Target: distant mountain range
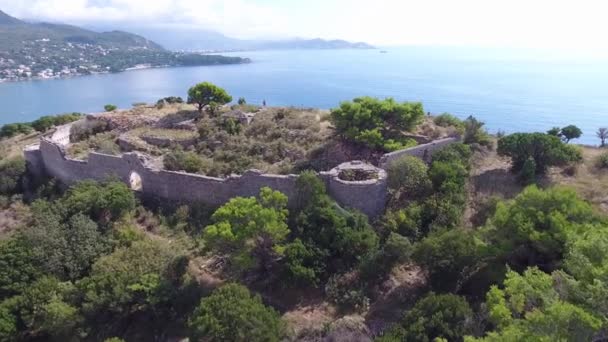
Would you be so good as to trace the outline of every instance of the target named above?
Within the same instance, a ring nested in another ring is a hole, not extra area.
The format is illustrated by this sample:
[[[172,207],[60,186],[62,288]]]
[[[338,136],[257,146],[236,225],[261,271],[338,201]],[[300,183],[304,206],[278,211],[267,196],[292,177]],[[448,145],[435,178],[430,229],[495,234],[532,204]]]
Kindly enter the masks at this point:
[[[173,50],[198,51],[224,51],[257,50],[310,49],[374,49],[375,47],[369,44],[361,42],[350,42],[343,40],[305,39],[298,38],[283,40],[248,40],[229,37],[218,32],[210,30],[175,28],[153,28],[127,27],[127,31],[136,32],[143,36],[148,37],[166,48]],[[95,28],[98,29],[104,29],[103,25]]]

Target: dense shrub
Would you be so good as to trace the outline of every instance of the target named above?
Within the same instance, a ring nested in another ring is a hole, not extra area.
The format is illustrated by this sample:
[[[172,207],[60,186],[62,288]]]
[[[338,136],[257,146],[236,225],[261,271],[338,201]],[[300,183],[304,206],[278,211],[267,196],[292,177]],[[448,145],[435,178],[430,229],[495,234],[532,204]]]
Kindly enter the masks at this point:
[[[452,114],[446,113],[442,113],[444,114],[439,115],[434,118],[434,123],[439,126],[442,127],[447,127],[451,126],[456,127],[464,127],[463,123],[464,122]]]
[[[107,112],[115,111],[117,108],[117,106],[112,104],[107,104],[104,106],[104,110]]]
[[[298,195],[295,213],[292,219],[295,236],[299,238],[307,249],[311,249],[308,253],[318,260],[307,260],[308,265],[320,264],[325,266],[322,274],[315,274],[319,279],[327,278],[327,272],[334,272],[347,269],[357,264],[367,254],[378,248],[378,236],[370,226],[365,216],[359,213],[347,211],[339,207],[327,194],[323,183],[313,172],[304,172],[297,180]]]
[[[573,146],[566,145],[557,137],[541,133],[515,133],[502,138],[498,143],[498,151],[499,155],[510,157],[512,162],[512,168],[514,172],[521,173],[527,161],[529,170],[531,164],[528,160],[534,161],[536,175],[543,175],[549,166],[559,166],[582,161],[582,156],[580,150]]]
[[[384,342],[393,341],[423,342],[442,341],[462,341],[465,335],[471,332],[473,316],[473,312],[466,300],[461,297],[450,294],[438,295],[431,293],[418,301],[413,308],[406,313],[400,326],[387,334],[388,335],[378,340]]]
[[[183,171],[193,173],[201,172],[205,166],[205,162],[200,156],[193,152],[177,149],[163,156],[163,164],[166,169],[172,171]]]
[[[217,289],[208,297],[201,300],[200,305],[196,308],[189,321],[189,326],[191,331],[190,336],[193,341],[204,341],[208,340],[217,341],[279,341],[284,333],[284,326],[278,313],[271,308],[265,306],[258,295],[251,295],[247,288],[237,284],[227,284]]]
[[[472,116],[470,116],[463,121],[464,129],[463,143],[468,144],[479,144],[483,146],[491,146],[492,143],[489,135],[483,126],[485,124]]]
[[[0,161],[0,195],[11,195],[22,191],[22,181],[26,171],[26,165],[25,160],[21,157]]]
[[[215,211],[211,218],[213,223],[205,228],[203,235],[206,248],[216,251],[230,254],[233,264],[241,269],[249,269],[255,266],[261,271],[268,269],[276,254],[283,249],[283,245],[290,231],[286,223],[288,212],[286,208],[287,202],[287,197],[281,193],[266,187],[260,190],[259,197],[236,197]]]
[[[62,201],[68,211],[73,214],[80,213],[86,214],[95,219],[101,219],[105,221],[112,218],[118,218],[131,211],[135,208],[136,201],[132,191],[123,183],[118,181],[109,181],[104,183],[100,183],[93,181],[82,181],[71,187],[67,192]]]
[[[53,116],[44,116],[32,122],[31,125],[35,130],[40,132],[44,132],[54,126],[58,126],[62,125],[81,119],[84,115],[80,113],[69,113]]]
[[[515,267],[538,265],[546,269],[553,269],[562,258],[565,251],[568,236],[586,231],[594,228],[587,225],[597,222],[598,218],[591,206],[577,195],[575,191],[564,188],[551,188],[544,191],[532,186],[527,188],[512,201],[498,204],[494,215],[490,222],[490,226],[486,232],[487,239],[495,245],[498,253],[506,256],[510,263]]]
[[[478,268],[484,255],[484,246],[482,242],[475,237],[473,233],[460,229],[451,230],[433,233],[417,244],[413,255],[413,259],[427,270],[429,277],[429,283],[432,288],[437,291],[454,291],[460,289],[465,282],[471,277]]]
[[[340,107],[331,111],[331,119],[339,135],[351,141],[362,144],[371,148],[391,151],[412,146],[412,142],[401,135],[402,131],[412,130],[421,120],[424,116],[424,111],[421,103],[399,103],[390,98],[384,100],[368,97],[355,98],[352,102],[341,102]]]
[[[391,163],[388,168],[388,187],[398,195],[401,193],[409,198],[416,198],[427,194],[430,189],[431,185],[428,173],[428,166],[419,158],[406,155],[392,162]]]
[[[1,126],[0,131],[0,138],[9,138],[14,136],[18,134],[26,134],[30,133],[33,129],[29,123],[9,123],[11,124],[6,124]]]
[[[352,284],[352,280],[348,277],[336,275],[330,278],[325,286],[325,293],[329,301],[337,305],[341,310],[363,312],[369,308],[369,299],[365,294],[361,288],[357,288],[356,284]]]
[[[380,249],[371,252],[364,258],[359,267],[360,273],[362,279],[368,279],[372,280],[377,279],[381,279],[388,275],[393,267],[394,266],[399,263],[403,263],[409,260],[413,252],[413,247],[409,240],[405,237],[393,232],[392,231]]]

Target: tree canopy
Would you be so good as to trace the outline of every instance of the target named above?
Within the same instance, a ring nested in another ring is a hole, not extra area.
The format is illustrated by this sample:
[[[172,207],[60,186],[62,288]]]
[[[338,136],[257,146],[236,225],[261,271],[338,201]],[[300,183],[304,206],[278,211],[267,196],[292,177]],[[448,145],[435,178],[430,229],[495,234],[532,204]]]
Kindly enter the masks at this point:
[[[514,172],[518,173],[524,170],[524,166],[531,165],[533,174],[540,175],[544,174],[549,166],[557,166],[580,162],[582,158],[580,150],[573,146],[565,145],[558,137],[542,133],[514,133],[500,139],[498,143],[498,150],[499,155],[511,157],[512,163],[512,168]]]
[[[247,288],[237,284],[228,284],[216,289],[208,298],[203,298],[191,317],[189,323],[192,341],[210,340],[215,341],[279,341],[283,334],[283,325],[277,312],[271,308],[265,306],[258,295],[251,295]]]
[[[403,136],[403,132],[413,130],[425,115],[421,102],[406,102],[400,103],[391,98],[383,100],[369,97],[359,97],[352,101],[342,102],[339,108],[331,110],[331,119],[339,135],[353,142],[362,144],[370,148],[391,151],[400,149],[415,145],[414,141]]]
[[[223,105],[232,101],[232,97],[223,89],[211,83],[207,82],[202,82],[204,83],[199,83],[191,87],[188,91],[188,103],[195,104],[198,106],[198,111],[201,112],[205,106],[210,106],[214,107],[216,106]]]

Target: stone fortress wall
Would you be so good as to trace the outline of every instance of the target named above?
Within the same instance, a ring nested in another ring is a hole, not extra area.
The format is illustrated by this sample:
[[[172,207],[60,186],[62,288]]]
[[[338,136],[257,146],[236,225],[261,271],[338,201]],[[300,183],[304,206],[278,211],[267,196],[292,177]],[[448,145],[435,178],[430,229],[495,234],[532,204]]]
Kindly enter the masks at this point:
[[[35,176],[45,174],[55,178],[65,184],[72,184],[80,180],[91,179],[102,181],[110,177],[116,177],[144,195],[148,195],[183,202],[201,202],[213,206],[220,206],[236,196],[257,196],[261,187],[268,187],[286,194],[292,205],[296,197],[296,183],[297,175],[283,175],[265,174],[256,170],[250,170],[239,176],[232,176],[225,178],[218,178],[182,172],[159,170],[147,166],[145,155],[133,152],[115,156],[91,152],[87,161],[72,159],[66,156],[64,148],[68,144],[71,124],[57,128],[53,133],[42,138],[38,146],[30,146],[23,151],[31,174]],[[457,138],[450,138],[387,154],[382,158],[380,168],[357,161],[344,163],[329,171],[320,173],[320,177],[324,180],[329,193],[341,206],[357,209],[371,217],[376,217],[384,211],[388,194],[386,169],[392,161],[403,155],[408,154],[420,157],[427,157],[437,150],[457,141]],[[346,181],[338,177],[343,169],[359,169],[376,170],[378,178],[362,181]]]

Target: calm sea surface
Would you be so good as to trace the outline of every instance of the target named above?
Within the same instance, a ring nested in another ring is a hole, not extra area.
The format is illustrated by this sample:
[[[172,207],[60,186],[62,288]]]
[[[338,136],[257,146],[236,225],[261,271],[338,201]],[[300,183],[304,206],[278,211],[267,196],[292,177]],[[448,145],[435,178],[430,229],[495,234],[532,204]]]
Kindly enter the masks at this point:
[[[99,112],[105,104],[112,103],[124,108],[136,102],[154,102],[159,98],[172,95],[185,97],[188,87],[200,81],[210,81],[224,87],[234,98],[245,97],[249,103],[260,103],[265,99],[269,105],[286,105],[328,108],[336,107],[340,101],[363,95],[382,97],[394,97],[399,100],[422,101],[426,110],[436,113],[449,112],[461,117],[472,114],[484,121],[490,131],[544,131],[552,127],[574,124],[580,127],[586,135],[578,142],[593,144],[597,143],[594,132],[600,126],[608,127],[608,60],[571,60],[554,55],[524,56],[515,52],[479,51],[451,48],[398,48],[381,54],[378,50],[284,51],[245,52],[232,54],[251,58],[254,63],[243,65],[136,70],[117,74],[88,76],[65,79],[8,83],[0,83],[0,124],[32,120],[42,115],[76,111],[83,112]]]

